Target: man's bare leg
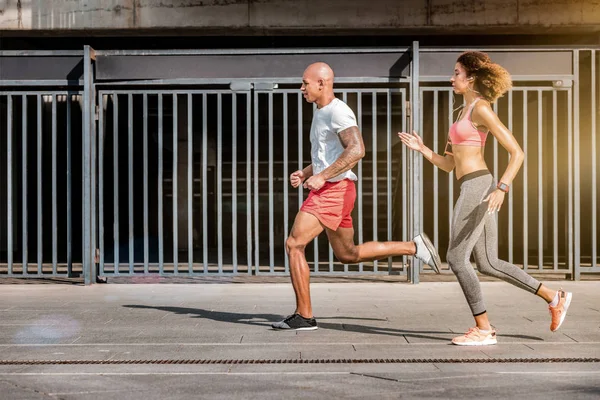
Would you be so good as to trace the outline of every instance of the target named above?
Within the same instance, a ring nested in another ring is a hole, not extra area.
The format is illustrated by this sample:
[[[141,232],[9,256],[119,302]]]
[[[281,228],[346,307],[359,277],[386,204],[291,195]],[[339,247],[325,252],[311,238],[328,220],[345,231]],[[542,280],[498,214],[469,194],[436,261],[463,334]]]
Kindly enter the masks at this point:
[[[358,245],[354,244],[354,228],[338,228],[337,231],[326,229],[329,240],[336,257],[343,263],[354,263],[370,261],[386,258],[391,256],[414,255],[416,252],[416,247],[414,242],[401,242],[397,241],[379,242],[369,242]]]
[[[286,250],[289,258],[290,274],[296,298],[296,310],[295,312],[306,318],[313,318],[310,294],[310,270],[305,255],[305,249],[308,244],[323,231],[323,227],[317,218],[311,214],[299,210],[290,234],[286,242]]]

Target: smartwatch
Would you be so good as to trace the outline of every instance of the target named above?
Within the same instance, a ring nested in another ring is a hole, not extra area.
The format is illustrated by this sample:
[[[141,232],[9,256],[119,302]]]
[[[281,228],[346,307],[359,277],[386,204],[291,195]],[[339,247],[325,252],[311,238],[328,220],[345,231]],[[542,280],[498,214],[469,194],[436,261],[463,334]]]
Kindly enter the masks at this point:
[[[497,186],[498,189],[506,193],[510,192],[509,191],[509,185],[506,184],[502,182],[499,182]]]

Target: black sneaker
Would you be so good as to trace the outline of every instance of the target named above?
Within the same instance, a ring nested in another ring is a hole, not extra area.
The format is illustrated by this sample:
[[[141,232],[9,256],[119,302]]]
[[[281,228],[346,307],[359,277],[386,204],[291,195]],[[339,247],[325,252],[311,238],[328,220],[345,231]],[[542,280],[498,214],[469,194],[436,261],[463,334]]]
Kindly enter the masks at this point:
[[[274,329],[289,330],[314,330],[318,329],[317,323],[315,318],[311,318],[307,319],[298,314],[293,314],[281,321],[273,323],[272,326]]]

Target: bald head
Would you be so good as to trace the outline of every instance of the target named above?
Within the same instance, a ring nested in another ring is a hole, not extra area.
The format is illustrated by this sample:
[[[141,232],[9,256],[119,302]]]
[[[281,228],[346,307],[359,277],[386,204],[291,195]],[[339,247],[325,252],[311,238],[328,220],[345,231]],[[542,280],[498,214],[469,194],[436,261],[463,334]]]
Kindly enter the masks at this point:
[[[302,80],[303,81],[301,89],[306,100],[311,103],[316,103],[319,108],[327,104],[334,99],[333,85],[334,77],[334,73],[330,66],[322,62],[318,62],[312,64],[307,67],[303,75]]]
[[[318,62],[312,64],[307,67],[304,73],[304,76],[312,79],[313,80],[322,80],[325,82],[330,82],[331,86],[333,84],[334,76],[333,71],[329,65],[323,62]]]

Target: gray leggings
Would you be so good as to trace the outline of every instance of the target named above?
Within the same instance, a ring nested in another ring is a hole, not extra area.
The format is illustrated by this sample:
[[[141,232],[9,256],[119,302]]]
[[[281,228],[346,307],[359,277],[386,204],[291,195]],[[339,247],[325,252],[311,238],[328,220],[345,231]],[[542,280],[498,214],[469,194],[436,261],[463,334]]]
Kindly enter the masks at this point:
[[[483,201],[496,187],[493,177],[487,170],[473,172],[466,175],[460,179],[461,184],[460,195],[455,206],[450,237],[450,242],[447,255],[447,261],[459,282],[474,316],[482,314],[486,311],[478,278],[470,262],[470,254],[474,254],[476,266],[481,273],[501,279],[532,293],[537,293],[541,283],[527,274],[520,268],[512,264],[498,259],[497,252],[498,243],[496,233],[496,222],[494,216],[487,213],[488,203]]]

